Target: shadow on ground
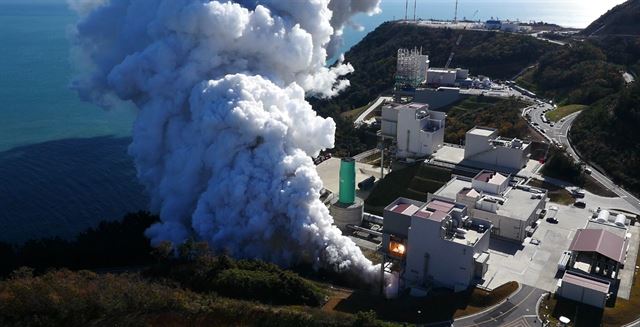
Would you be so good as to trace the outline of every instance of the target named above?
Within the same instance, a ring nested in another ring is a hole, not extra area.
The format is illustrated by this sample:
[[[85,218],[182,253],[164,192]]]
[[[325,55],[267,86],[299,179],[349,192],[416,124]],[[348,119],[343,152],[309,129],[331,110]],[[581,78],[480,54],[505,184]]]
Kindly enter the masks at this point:
[[[148,201],[142,186],[138,184],[132,160],[127,154],[127,148],[131,138],[106,137],[69,139],[59,140],[19,147],[0,153],[0,224],[1,228],[0,241],[14,243],[25,241],[29,239],[59,236],[65,238],[69,238],[90,227],[95,227],[101,220],[120,218],[126,213],[148,208]]]
[[[419,324],[449,321],[459,317],[476,313],[500,302],[512,294],[518,287],[517,282],[509,282],[491,291],[472,288],[465,291],[456,293],[447,289],[434,289],[428,297],[412,297],[405,293],[395,299],[386,299],[382,296],[363,291],[356,291],[336,304],[333,310],[350,313],[356,313],[360,311],[375,311],[377,317],[384,320]]]
[[[511,255],[515,255],[519,251],[524,250],[524,245],[510,241],[491,238],[489,245],[489,249],[499,252]]]

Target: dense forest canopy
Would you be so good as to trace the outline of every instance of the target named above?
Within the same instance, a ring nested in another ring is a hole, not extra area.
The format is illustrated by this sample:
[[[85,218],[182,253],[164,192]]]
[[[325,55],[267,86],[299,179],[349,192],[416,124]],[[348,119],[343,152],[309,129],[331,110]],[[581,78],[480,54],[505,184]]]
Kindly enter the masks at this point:
[[[581,35],[590,36],[613,35],[631,35],[640,36],[640,0],[629,0],[613,8],[599,18],[582,31]]]
[[[548,53],[541,58],[537,67],[533,72],[525,75],[519,82],[545,98],[554,99],[558,102],[563,102],[569,104],[590,104],[610,94],[620,91],[624,84],[621,73],[621,67],[607,61],[607,56],[603,50],[590,42],[577,42],[557,49]]]
[[[613,177],[614,181],[637,193],[640,192],[640,135],[637,129],[640,124],[640,83],[636,82],[631,86],[620,93],[602,99],[583,112],[576,120],[570,132],[570,136],[577,149],[587,160],[596,164]]]

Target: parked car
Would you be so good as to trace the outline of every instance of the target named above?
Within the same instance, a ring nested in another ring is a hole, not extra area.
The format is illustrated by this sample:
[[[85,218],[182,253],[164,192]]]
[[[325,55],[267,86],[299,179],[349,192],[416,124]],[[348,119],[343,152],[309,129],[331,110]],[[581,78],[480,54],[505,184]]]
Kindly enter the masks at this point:
[[[589,168],[585,168],[584,171],[585,173],[590,175],[592,172],[593,171]]]
[[[580,208],[586,208],[586,203],[583,201],[576,201],[574,204],[575,207]]]
[[[570,193],[576,198],[584,198],[585,196],[585,192],[583,190],[579,189],[575,189]]]

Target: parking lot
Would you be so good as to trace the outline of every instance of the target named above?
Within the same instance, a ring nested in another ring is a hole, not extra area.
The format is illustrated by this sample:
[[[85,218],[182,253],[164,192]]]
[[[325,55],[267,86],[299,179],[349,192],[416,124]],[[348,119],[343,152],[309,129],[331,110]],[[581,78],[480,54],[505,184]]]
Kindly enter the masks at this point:
[[[553,203],[548,204],[547,208],[553,205],[558,207],[557,217],[558,221],[556,224],[543,220],[539,220],[539,227],[532,237],[540,241],[539,245],[535,245],[530,242],[532,238],[528,238],[521,244],[499,240],[491,239],[489,266],[483,285],[492,289],[509,281],[515,281],[549,291],[554,291],[557,284],[556,277],[560,278],[562,274],[557,274],[557,264],[563,251],[568,249],[577,229],[584,228],[596,206],[604,208],[613,208],[618,204],[622,205],[626,202],[618,198],[604,198],[588,194],[584,201],[588,204],[586,209],[560,205]],[[626,265],[620,272],[621,280],[618,296],[628,299],[638,249],[640,226],[631,226],[629,231],[632,235]]]

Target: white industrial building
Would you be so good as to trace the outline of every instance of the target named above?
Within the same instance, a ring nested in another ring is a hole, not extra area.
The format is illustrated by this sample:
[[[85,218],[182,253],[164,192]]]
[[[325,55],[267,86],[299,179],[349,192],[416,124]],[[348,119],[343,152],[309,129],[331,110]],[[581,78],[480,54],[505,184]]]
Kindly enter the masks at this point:
[[[400,289],[410,289],[413,295],[425,295],[433,287],[445,287],[458,291],[465,290],[483,277],[487,270],[489,239],[491,223],[487,221],[469,217],[467,206],[441,198],[435,198],[426,203],[399,197],[384,209],[383,239],[381,249],[385,259],[382,266],[384,270],[385,262],[393,262],[399,265]]]
[[[492,231],[492,236],[514,241],[521,242],[535,231],[536,223],[540,216],[541,211],[545,208],[547,195],[545,190],[517,184],[510,176],[491,171],[483,170],[474,177],[470,178],[459,176],[455,176],[434,194],[438,196],[451,199],[468,207],[469,215],[476,219],[483,219],[491,222],[493,226]]]
[[[430,111],[428,105],[419,103],[403,104],[392,103],[384,106],[382,110],[381,125],[380,135],[385,138],[390,138],[394,140],[396,145],[396,157],[401,158],[417,158],[429,156],[443,146],[446,114],[442,112]]]
[[[506,138],[498,136],[498,130],[493,128],[479,127],[475,127],[466,132],[464,154],[464,160],[468,163],[477,166],[499,170],[511,170],[515,172],[520,170],[526,166],[530,156],[530,142],[521,140],[516,138]]]
[[[459,81],[465,81],[469,76],[469,70],[467,69],[457,68],[453,69],[447,68],[428,68],[426,75],[426,80],[428,85],[447,86],[455,86],[459,84]]]
[[[413,50],[403,49],[399,49],[397,55],[397,66],[395,78],[397,88],[415,88],[426,80],[426,75],[429,63],[428,55],[422,55],[422,49],[413,48]]]

